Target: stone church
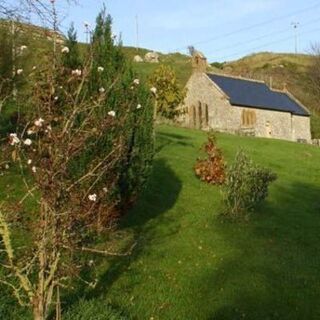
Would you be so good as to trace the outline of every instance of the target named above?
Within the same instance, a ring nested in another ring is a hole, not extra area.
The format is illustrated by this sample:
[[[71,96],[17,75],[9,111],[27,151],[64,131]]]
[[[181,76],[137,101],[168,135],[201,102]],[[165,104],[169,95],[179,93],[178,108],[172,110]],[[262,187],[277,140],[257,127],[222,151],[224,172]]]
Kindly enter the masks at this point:
[[[259,137],[264,137],[311,143],[310,120],[310,114],[307,108],[303,105],[287,91],[282,91],[271,89],[262,81],[255,80],[232,76],[209,73],[206,72],[207,66],[206,58],[200,53],[196,52],[193,57],[192,61],[194,71],[186,86],[187,88],[187,93],[178,122],[183,126],[207,130],[213,129],[217,131],[254,136]]]

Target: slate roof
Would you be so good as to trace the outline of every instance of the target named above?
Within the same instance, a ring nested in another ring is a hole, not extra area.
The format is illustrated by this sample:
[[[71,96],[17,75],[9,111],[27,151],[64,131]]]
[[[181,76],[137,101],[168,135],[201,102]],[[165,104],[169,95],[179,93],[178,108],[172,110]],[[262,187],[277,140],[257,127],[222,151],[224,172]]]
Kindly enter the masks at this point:
[[[310,116],[309,112],[300,104],[284,92],[274,91],[269,88],[265,83],[261,82],[213,74],[206,74],[230,99],[232,105],[258,108],[285,112],[289,112],[296,115],[305,116]]]

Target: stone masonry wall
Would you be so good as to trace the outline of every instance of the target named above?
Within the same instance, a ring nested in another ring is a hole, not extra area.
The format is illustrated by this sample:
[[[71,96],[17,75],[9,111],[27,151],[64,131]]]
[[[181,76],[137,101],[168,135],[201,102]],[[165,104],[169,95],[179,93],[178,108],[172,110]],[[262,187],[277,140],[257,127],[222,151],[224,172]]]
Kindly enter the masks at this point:
[[[267,137],[295,141],[298,139],[304,139],[311,142],[310,125],[310,121],[309,117],[296,116],[289,113],[262,109],[240,107],[231,105],[228,98],[221,89],[210,80],[205,73],[199,72],[195,72],[188,81],[187,86],[187,95],[183,106],[184,114],[181,115],[178,120],[183,126],[200,128],[199,109],[199,105],[202,109],[201,115],[202,121],[201,129],[206,130],[213,129],[219,131],[234,133],[238,133],[247,129],[242,122],[242,114],[244,110],[254,110],[256,122],[253,129],[255,136],[262,137]],[[206,104],[208,111],[208,122],[207,124],[205,112]],[[194,111],[196,115],[196,120],[193,119]]]

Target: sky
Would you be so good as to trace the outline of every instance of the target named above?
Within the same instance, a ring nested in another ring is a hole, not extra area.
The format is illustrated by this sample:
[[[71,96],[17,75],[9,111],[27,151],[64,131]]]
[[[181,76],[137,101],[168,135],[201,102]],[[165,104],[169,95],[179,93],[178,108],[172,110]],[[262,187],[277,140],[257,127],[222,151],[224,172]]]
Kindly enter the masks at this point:
[[[136,19],[138,23],[138,46],[166,53],[178,51],[182,53],[187,53],[187,48],[190,44],[205,54],[210,62],[234,60],[249,54],[262,51],[285,52],[295,52],[295,31],[297,35],[297,49],[299,53],[309,53],[311,44],[320,41],[320,1],[312,0],[175,0],[110,0],[106,2],[101,0],[79,0],[79,5],[69,7],[63,5],[64,17],[62,24],[62,31],[66,30],[72,20],[76,24],[79,40],[85,41],[85,34],[84,21],[88,22],[93,26],[97,14],[105,2],[107,10],[113,18],[113,30],[116,35],[121,33],[124,45],[133,46],[137,45]],[[293,26],[292,23],[299,23],[295,30]]]

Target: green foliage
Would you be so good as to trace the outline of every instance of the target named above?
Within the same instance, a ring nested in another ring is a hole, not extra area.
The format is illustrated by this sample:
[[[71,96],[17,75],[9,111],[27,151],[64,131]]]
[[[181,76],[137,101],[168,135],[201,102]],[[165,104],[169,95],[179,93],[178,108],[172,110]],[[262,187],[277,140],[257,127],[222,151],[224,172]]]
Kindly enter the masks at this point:
[[[222,70],[225,64],[225,62],[221,63],[222,62],[214,62],[210,64],[211,66],[217,68],[217,69],[221,69]]]
[[[88,91],[95,95],[103,89],[101,96],[104,100],[104,107],[95,115],[98,117],[109,118],[108,112],[113,111],[117,118],[123,119],[111,130],[108,128],[99,140],[88,142],[88,148],[74,161],[72,170],[80,176],[94,158],[103,158],[105,154],[113,148],[114,138],[126,146],[122,151],[121,160],[117,162],[110,172],[115,178],[114,190],[109,194],[118,199],[118,205],[122,208],[126,207],[136,199],[148,176],[151,168],[154,150],[153,128],[153,100],[147,88],[141,83],[137,85],[133,83],[137,77],[126,60],[121,48],[121,43],[116,43],[112,31],[112,20],[104,8],[98,16],[96,22],[96,27],[93,33],[91,51],[93,58],[93,65],[89,81]],[[142,108],[137,108],[139,104]]]
[[[8,132],[14,132],[17,126],[18,115],[17,110],[17,105],[12,102],[6,102],[2,107],[0,114],[0,138],[2,138],[7,137]]]
[[[181,88],[177,80],[176,75],[173,69],[170,66],[162,65],[154,71],[150,78],[150,82],[151,86],[155,87],[157,91],[156,97],[157,107],[157,113],[158,115],[169,119],[173,119],[179,114],[178,107],[183,101],[185,97],[186,91]]]
[[[268,187],[270,183],[276,180],[276,175],[269,170],[258,166],[252,162],[242,150],[237,153],[234,164],[229,168],[223,190],[223,196],[225,208],[224,214],[232,218],[238,218],[247,214],[251,210],[252,210],[262,201],[268,196]]]
[[[130,318],[125,317],[122,313],[114,309],[109,305],[108,305],[106,301],[101,299],[96,299],[94,300],[90,300],[88,301],[82,300],[65,313],[63,315],[63,319],[68,320],[127,320]]]
[[[12,44],[10,37],[9,30],[6,28],[1,28],[0,31],[0,81],[4,81],[4,79],[11,79],[12,77],[12,52],[11,48]],[[4,88],[2,88],[1,93],[1,95],[7,94],[9,88],[10,88],[8,83],[6,86],[7,91],[6,89],[4,92]]]
[[[311,117],[311,131],[312,137],[316,139],[320,139],[320,116],[317,114],[313,114]]]
[[[79,68],[81,68],[82,62],[80,58],[79,48],[78,46],[77,37],[77,33],[74,27],[74,24],[72,23],[68,31],[68,35],[66,40],[65,42],[65,46],[69,49],[69,53],[61,53],[63,54],[62,59],[64,67],[71,70]]]

